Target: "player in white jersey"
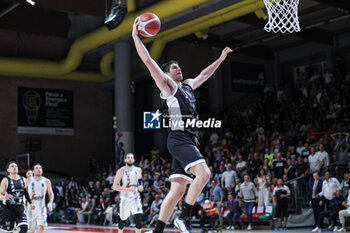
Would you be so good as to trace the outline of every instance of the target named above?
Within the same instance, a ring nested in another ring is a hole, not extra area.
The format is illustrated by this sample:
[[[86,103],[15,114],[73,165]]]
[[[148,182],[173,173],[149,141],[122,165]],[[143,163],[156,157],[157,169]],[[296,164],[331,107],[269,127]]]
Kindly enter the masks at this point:
[[[47,219],[47,212],[45,198],[47,192],[49,195],[49,202],[47,205],[49,211],[52,211],[52,204],[54,199],[54,195],[51,184],[50,180],[42,176],[43,172],[42,166],[39,164],[35,164],[33,167],[33,172],[34,176],[30,177],[28,183],[28,192],[31,199],[34,206],[35,204],[35,210],[28,209],[28,232],[33,232],[37,231],[37,233],[43,233],[45,226],[47,226],[46,217]]]
[[[142,172],[141,168],[133,166],[133,164],[135,161],[133,153],[128,153],[125,157],[124,161],[126,166],[121,167],[117,172],[114,180],[113,189],[120,192],[120,199],[121,197],[120,206],[120,211],[119,215],[121,220],[118,225],[120,233],[122,232],[126,221],[131,214],[134,215],[136,222],[136,233],[141,233],[142,221],[142,206],[141,201],[140,194],[143,190],[143,186],[139,185],[139,181],[142,177]]]

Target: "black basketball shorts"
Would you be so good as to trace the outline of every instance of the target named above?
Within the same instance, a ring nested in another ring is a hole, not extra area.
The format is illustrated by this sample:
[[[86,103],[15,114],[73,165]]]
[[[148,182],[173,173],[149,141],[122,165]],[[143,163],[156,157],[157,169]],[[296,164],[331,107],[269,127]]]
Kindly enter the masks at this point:
[[[169,133],[167,141],[167,146],[169,151],[172,156],[172,163],[171,174],[169,178],[170,180],[177,177],[183,178],[187,180],[188,182],[192,182],[193,178],[193,175],[191,175],[190,168],[200,163],[205,163],[205,160],[196,146],[194,142],[191,138],[190,135],[182,131],[173,131]]]
[[[23,205],[3,205],[2,225],[2,231],[7,232],[13,232],[14,230],[15,222],[17,226],[17,227],[21,225],[28,225],[27,221],[27,217]]]

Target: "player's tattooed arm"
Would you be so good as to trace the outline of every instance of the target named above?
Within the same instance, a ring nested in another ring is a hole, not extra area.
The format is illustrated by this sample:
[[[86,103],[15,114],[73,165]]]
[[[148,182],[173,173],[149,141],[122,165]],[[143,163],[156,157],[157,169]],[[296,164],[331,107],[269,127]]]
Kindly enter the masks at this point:
[[[9,194],[6,194],[6,190],[7,188],[8,182],[6,178],[3,178],[1,182],[0,189],[0,200],[12,200],[13,196]]]
[[[135,187],[134,186],[132,187],[124,187],[120,186],[120,183],[124,174],[124,170],[123,169],[119,169],[116,174],[113,185],[113,190],[117,191],[121,192],[119,191],[129,192],[133,192],[135,191]]]

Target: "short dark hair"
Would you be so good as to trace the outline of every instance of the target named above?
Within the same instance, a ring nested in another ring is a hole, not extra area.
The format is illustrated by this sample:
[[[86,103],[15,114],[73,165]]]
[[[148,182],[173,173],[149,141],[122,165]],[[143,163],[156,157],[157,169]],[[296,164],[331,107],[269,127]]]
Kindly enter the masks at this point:
[[[177,61],[171,60],[167,62],[166,62],[161,65],[161,68],[163,72],[169,72],[171,65],[174,64],[179,65],[179,62]]]
[[[13,161],[9,161],[6,165],[6,169],[8,169],[11,164],[14,163],[15,163],[18,167],[17,162]]]
[[[40,165],[41,167],[43,166],[39,163],[35,163],[32,167],[32,170],[34,170],[35,166]]]

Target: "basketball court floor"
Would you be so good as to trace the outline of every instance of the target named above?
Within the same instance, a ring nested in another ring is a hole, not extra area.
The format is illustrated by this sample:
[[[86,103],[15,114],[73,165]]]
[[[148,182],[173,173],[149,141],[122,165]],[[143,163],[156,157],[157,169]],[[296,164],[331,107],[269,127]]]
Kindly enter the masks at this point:
[[[116,233],[118,232],[117,227],[107,226],[95,226],[73,225],[49,225],[45,230],[46,233],[70,233],[68,232],[81,233],[91,232],[102,233]],[[296,233],[296,232],[301,233],[311,233],[312,228],[291,228],[293,229],[288,229],[287,232]],[[276,233],[276,231],[274,230],[269,230],[263,229],[265,230],[255,230],[249,231],[254,233],[255,232],[272,233],[272,232]],[[249,232],[246,230],[224,230],[223,232],[225,233],[234,232]],[[166,233],[178,233],[180,232],[175,229],[167,229],[163,232]],[[123,233],[134,233],[134,230],[131,228],[125,228]],[[146,228],[145,228],[141,231],[143,233],[150,230]],[[194,231],[196,232],[194,233],[199,233],[199,229]]]

